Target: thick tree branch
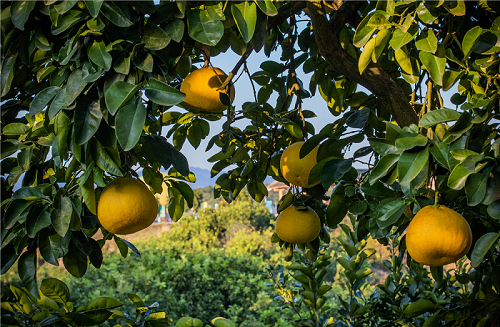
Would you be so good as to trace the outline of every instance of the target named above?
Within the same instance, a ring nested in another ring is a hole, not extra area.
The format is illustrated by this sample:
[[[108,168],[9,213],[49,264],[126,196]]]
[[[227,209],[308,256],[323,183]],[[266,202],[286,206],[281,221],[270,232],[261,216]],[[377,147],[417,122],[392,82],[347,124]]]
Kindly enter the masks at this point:
[[[365,87],[377,97],[392,115],[399,126],[407,126],[411,124],[418,124],[418,117],[402,90],[390,76],[376,64],[370,63],[361,76],[359,73],[357,60],[351,57],[341,46],[339,39],[339,35],[341,30],[345,25],[357,13],[357,9],[365,2],[353,1],[345,1],[341,7],[334,13],[329,23],[325,15],[321,15],[316,12],[312,4],[308,3],[309,10],[312,21],[315,39],[321,54],[335,70],[343,74],[351,80]]]

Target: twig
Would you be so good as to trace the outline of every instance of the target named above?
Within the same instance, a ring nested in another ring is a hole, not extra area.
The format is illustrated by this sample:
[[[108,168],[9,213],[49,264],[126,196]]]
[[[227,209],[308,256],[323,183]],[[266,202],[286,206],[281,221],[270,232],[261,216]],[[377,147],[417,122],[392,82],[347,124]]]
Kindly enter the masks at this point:
[[[224,82],[217,90],[221,90],[225,88],[230,83],[232,79],[237,73],[239,69],[246,61],[249,56],[253,50],[253,47],[249,44],[246,51],[237,63]]]
[[[244,62],[244,70],[247,74],[251,83],[252,89],[253,89],[254,99],[256,103],[258,102],[256,90],[255,86],[248,69],[246,62]]]

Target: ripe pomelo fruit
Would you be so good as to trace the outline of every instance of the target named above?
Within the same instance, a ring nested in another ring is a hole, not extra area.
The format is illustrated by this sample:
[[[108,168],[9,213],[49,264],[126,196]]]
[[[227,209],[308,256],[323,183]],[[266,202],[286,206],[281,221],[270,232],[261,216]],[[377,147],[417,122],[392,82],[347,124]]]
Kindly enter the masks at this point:
[[[315,211],[309,207],[304,210],[297,210],[294,206],[290,206],[282,211],[277,218],[275,225],[275,231],[279,238],[283,241],[296,244],[307,243],[313,241],[319,234],[321,230],[321,222]]]
[[[468,223],[463,216],[443,205],[431,205],[423,208],[416,214],[409,224],[406,235],[406,245],[408,252],[414,260],[424,265],[435,266],[443,266],[455,262],[466,254],[469,250],[472,244],[472,233]]]
[[[180,91],[186,94],[184,102],[189,108],[208,112],[221,113],[228,107],[220,101],[220,93],[228,93],[227,89],[229,89],[229,95],[231,103],[233,102],[235,93],[234,85],[232,85],[224,90],[218,90],[228,76],[220,69],[211,67],[205,67],[196,70],[187,75],[182,83],[180,89]]]
[[[153,223],[157,216],[158,210],[158,205],[154,196],[147,186],[142,182],[134,178],[126,177],[118,177],[112,181],[107,185],[102,193],[98,203],[97,214],[99,220],[102,226],[109,232],[122,235],[134,233],[148,227]]]
[[[320,180],[310,185],[308,181],[310,172],[317,162],[317,155],[319,146],[316,147],[303,158],[299,159],[300,150],[305,142],[296,142],[287,147],[283,152],[280,159],[280,167],[283,177],[290,183],[300,187],[309,188],[319,184]]]

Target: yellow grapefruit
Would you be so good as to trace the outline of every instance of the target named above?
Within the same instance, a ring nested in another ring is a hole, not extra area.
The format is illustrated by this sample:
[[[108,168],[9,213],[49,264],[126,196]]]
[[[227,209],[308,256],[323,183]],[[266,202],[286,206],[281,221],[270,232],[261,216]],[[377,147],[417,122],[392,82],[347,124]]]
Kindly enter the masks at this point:
[[[296,244],[307,243],[315,239],[319,234],[321,230],[321,223],[319,218],[315,211],[309,207],[305,210],[296,210],[295,206],[290,206],[282,211],[277,218],[275,225],[275,231],[279,238],[283,241]]]
[[[287,147],[283,152],[280,161],[280,167],[283,177],[290,183],[297,186],[308,188],[318,185],[320,180],[310,185],[308,181],[310,172],[317,162],[317,155],[319,147],[315,147],[311,152],[301,159],[299,159],[299,154],[304,142],[296,142]]]

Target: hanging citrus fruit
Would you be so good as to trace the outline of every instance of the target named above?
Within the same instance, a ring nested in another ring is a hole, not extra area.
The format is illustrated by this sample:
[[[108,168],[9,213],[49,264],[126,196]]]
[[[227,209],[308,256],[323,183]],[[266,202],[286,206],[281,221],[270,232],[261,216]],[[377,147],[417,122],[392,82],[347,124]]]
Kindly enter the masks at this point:
[[[466,254],[469,250],[472,244],[472,235],[470,227],[467,221],[459,214],[453,210],[441,205],[435,205],[423,207],[411,221],[408,227],[406,235],[406,244],[408,252],[414,260],[422,264],[432,266],[441,266],[455,262]]]
[[[286,242],[297,244],[301,244],[311,242],[319,235],[321,228],[321,223],[319,218],[315,211],[308,207],[304,210],[297,210],[293,205],[283,210],[276,219],[275,228],[276,233],[280,239]]]
[[[218,90],[228,76],[220,69],[211,67],[204,67],[191,72],[184,80],[181,85],[180,91],[186,94],[184,102],[188,107],[197,110],[218,113],[220,113],[228,107],[220,101],[220,93],[228,94],[227,90]],[[232,84],[229,89],[229,95],[231,103],[233,102],[235,93],[234,87]]]
[[[126,177],[118,177],[109,183],[103,191],[99,200],[97,212],[98,218],[102,226],[109,232],[122,235],[134,233],[143,229],[151,225],[157,217],[158,209],[158,204],[153,194],[144,183],[137,179]]]
[[[308,188],[318,185],[320,181],[310,184],[308,180],[310,172],[317,162],[317,155],[319,147],[316,147],[304,157],[300,160],[299,156],[300,150],[305,142],[296,142],[287,147],[283,152],[280,161],[280,167],[283,177],[290,183],[297,186]]]

